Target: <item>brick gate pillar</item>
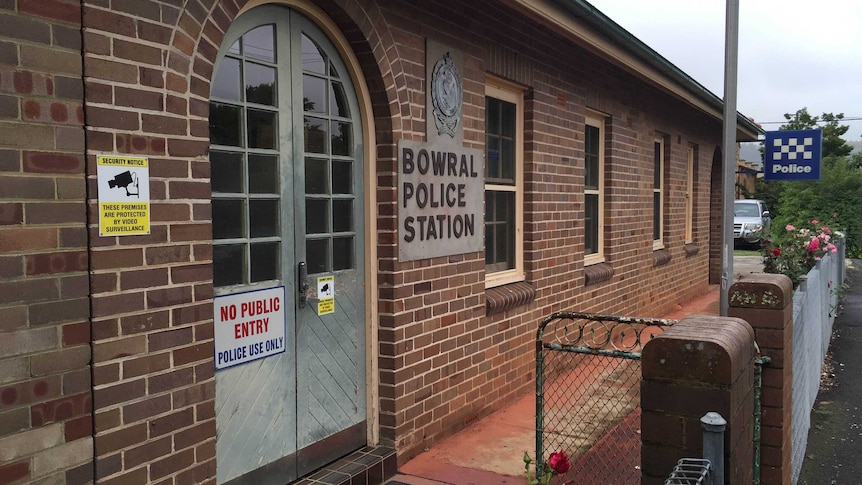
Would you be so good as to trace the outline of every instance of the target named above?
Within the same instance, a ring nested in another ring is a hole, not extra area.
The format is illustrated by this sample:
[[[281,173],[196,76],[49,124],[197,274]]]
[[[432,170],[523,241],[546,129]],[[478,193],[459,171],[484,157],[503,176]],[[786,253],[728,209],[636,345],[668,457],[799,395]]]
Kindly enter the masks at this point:
[[[756,340],[762,355],[770,357],[771,362],[763,368],[762,381],[762,419],[761,484],[766,485],[779,485],[791,482],[792,436],[791,432],[792,412],[792,390],[793,292],[791,280],[786,275],[752,273],[733,284],[728,292],[729,316],[741,318],[750,323],[754,330]]]
[[[681,457],[700,458],[702,454],[702,430],[700,418],[709,411],[720,413],[728,422],[725,437],[725,476],[727,484],[752,483],[752,456],[754,352],[754,333],[749,323],[737,318],[695,315],[685,318],[645,345],[642,356],[641,404],[642,408],[642,485],[661,485]]]

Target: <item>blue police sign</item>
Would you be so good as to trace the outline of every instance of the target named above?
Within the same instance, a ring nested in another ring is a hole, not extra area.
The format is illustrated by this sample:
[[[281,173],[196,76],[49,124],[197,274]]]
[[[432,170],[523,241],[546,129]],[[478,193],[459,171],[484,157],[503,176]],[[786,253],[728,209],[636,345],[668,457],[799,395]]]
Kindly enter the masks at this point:
[[[818,129],[811,130],[790,130],[766,132],[764,144],[764,180],[820,180],[820,175],[822,144],[822,130]]]

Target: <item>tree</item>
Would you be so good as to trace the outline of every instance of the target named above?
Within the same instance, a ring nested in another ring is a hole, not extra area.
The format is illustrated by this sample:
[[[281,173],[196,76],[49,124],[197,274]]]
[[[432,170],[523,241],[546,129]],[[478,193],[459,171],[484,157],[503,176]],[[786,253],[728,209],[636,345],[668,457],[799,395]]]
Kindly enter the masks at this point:
[[[850,161],[850,162],[854,167],[858,169],[862,169],[862,152],[856,152],[851,156]]]
[[[780,216],[775,222],[773,227],[781,228],[788,224],[799,226],[805,221],[816,219],[828,222],[832,230],[846,230],[847,237],[846,244],[848,257],[862,257],[862,220],[859,216],[862,211],[862,172],[848,157],[834,157],[830,166],[824,166],[821,175],[821,180],[808,182],[792,182],[787,184],[780,199]]]
[[[852,151],[852,147],[841,137],[849,131],[849,126],[839,124],[844,117],[843,113],[836,114],[828,113],[824,113],[819,117],[814,117],[809,114],[806,107],[798,110],[793,114],[787,113],[783,115],[788,122],[779,128],[781,130],[804,130],[815,129],[822,123],[823,139],[822,154],[824,158],[831,156],[848,156]]]
[[[764,201],[769,209],[771,217],[775,220],[779,215],[781,210],[780,199],[782,193],[786,182],[780,181],[767,181],[762,178],[757,178],[755,182],[755,193],[753,198],[760,199]]]

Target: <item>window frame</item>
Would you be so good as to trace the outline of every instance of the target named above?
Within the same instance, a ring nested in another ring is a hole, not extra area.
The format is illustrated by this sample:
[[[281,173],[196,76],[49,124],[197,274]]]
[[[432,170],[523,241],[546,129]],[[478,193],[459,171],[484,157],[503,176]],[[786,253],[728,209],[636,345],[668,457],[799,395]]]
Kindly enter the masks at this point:
[[[697,148],[695,145],[690,144],[687,148],[686,177],[685,226],[685,243],[689,244],[694,242],[693,232],[694,218],[694,187],[695,163]]]
[[[489,273],[486,266],[485,279],[485,288],[490,288],[512,283],[524,281],[525,277],[523,248],[524,220],[524,88],[491,76],[487,76],[485,86],[485,98],[489,97],[514,104],[516,120],[515,125],[515,165],[514,169],[515,185],[492,184],[485,181],[484,193],[490,190],[515,193],[514,248],[514,268]],[[486,164],[487,162],[487,145],[486,148]]]
[[[594,110],[587,110],[585,117],[584,140],[585,144],[584,167],[585,171],[584,188],[584,212],[585,216],[584,235],[584,266],[605,262],[605,257],[604,253],[605,203],[605,155],[606,135],[605,124],[608,116]],[[591,126],[599,129],[597,158],[598,172],[598,189],[588,189],[586,183],[586,126]],[[587,254],[586,239],[586,195],[597,195],[598,199],[597,218],[596,216],[597,247],[595,253]]]
[[[665,161],[666,155],[666,148],[665,137],[659,134],[655,134],[653,141],[653,223],[653,250],[664,249],[664,212],[665,204],[664,199],[665,173],[666,165]],[[655,234],[656,223],[657,221],[658,235]],[[658,205],[655,204],[657,194]]]
[[[277,44],[278,32],[289,28],[287,19],[281,18],[269,23],[256,25],[250,17],[240,19],[238,32],[242,32],[237,38],[223,43],[221,53],[213,67],[212,82],[216,82],[220,67],[229,59],[238,60],[240,85],[237,99],[210,94],[208,101],[209,105],[218,104],[240,108],[239,134],[240,142],[236,145],[214,143],[210,134],[208,158],[212,164],[213,153],[241,156],[241,181],[239,191],[224,192],[213,189],[211,176],[211,205],[217,201],[242,201],[240,228],[242,235],[235,237],[212,237],[213,253],[213,278],[214,294],[218,296],[270,287],[285,284],[287,265],[284,256],[285,245],[294,237],[288,228],[285,207],[289,191],[286,184],[281,157],[283,151],[293,149],[280,138],[276,139],[274,147],[252,147],[248,141],[250,134],[248,111],[273,113],[276,126],[288,122],[289,110],[284,107],[291,103],[290,94],[279,89],[285,82],[285,67],[276,60],[268,60],[254,57],[245,52],[234,52],[229,49],[251,30],[272,24],[273,47],[280,56],[282,48]],[[270,105],[249,101],[244,81],[248,66],[264,66],[276,70],[274,103]],[[262,157],[267,156],[276,157],[276,178],[278,187],[275,192],[253,192],[249,185],[250,157]],[[242,276],[240,281],[217,285],[216,278],[218,261],[216,253],[219,247],[243,246],[240,264]],[[252,216],[251,203],[255,201],[276,200],[278,208],[276,234],[252,236]],[[252,252],[253,244],[278,243],[275,278],[253,279]],[[213,223],[220,216],[213,210]]]

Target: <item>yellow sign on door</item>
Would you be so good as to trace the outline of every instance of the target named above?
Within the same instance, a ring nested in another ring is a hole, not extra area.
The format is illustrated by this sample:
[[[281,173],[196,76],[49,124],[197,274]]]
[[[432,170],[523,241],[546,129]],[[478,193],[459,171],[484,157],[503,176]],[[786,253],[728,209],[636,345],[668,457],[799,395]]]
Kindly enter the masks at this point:
[[[322,315],[334,313],[334,299],[335,295],[334,280],[334,276],[317,277],[318,293],[318,315]]]

